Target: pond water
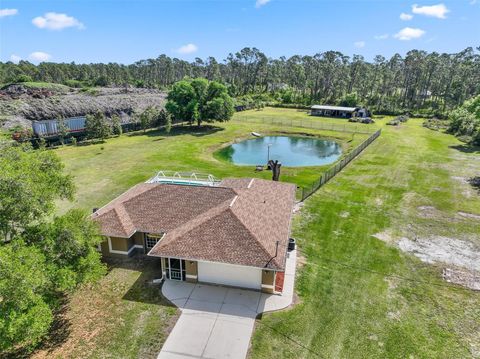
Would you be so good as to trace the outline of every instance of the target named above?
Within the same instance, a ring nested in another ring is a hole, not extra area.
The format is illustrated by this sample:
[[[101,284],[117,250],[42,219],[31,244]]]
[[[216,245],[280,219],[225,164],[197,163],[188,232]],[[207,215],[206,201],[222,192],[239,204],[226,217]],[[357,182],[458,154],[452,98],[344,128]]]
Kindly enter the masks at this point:
[[[273,160],[279,160],[283,166],[294,167],[327,165],[336,161],[340,156],[342,152],[341,146],[336,141],[305,137],[279,136],[267,136],[247,140],[228,146],[220,151],[220,155],[224,158],[238,165],[265,165],[269,158]]]

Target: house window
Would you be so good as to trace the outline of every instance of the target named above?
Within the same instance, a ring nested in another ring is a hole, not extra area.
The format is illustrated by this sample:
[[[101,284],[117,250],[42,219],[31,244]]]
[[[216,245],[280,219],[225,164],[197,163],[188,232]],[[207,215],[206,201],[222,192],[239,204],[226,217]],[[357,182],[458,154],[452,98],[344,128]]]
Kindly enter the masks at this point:
[[[162,238],[164,234],[145,234],[145,248],[147,252],[153,248]]]

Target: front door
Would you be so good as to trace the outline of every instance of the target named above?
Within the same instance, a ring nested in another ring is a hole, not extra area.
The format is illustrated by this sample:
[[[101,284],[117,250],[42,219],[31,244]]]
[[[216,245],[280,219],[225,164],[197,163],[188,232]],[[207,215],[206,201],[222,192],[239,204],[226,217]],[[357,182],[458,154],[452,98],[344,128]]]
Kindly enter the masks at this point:
[[[181,281],[185,280],[185,261],[180,259],[170,258],[168,258],[169,263],[168,270],[168,278],[172,280],[177,280]]]

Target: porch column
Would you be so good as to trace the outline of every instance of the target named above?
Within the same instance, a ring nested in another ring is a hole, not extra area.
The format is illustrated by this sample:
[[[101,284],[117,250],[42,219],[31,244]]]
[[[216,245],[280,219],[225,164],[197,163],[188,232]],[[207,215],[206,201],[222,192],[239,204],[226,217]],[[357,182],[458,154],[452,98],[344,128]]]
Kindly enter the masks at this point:
[[[162,277],[164,280],[167,279],[166,272],[166,258],[162,257],[161,258],[161,263]]]
[[[198,280],[198,265],[196,261],[185,260],[185,278],[187,282],[196,283]]]
[[[266,293],[270,293],[270,294],[274,293],[275,285],[275,271],[269,270],[262,270],[262,278],[261,291]]]

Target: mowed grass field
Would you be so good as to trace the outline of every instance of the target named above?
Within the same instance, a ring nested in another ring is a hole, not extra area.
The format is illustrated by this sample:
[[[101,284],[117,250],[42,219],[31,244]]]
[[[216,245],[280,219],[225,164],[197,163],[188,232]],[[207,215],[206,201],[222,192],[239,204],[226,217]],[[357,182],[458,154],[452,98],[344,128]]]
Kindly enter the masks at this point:
[[[449,284],[441,279],[443,265],[427,264],[372,236],[386,231],[414,239],[418,237],[443,236],[468,241],[480,252],[480,217],[460,218],[457,213],[480,214],[480,193],[472,189],[463,179],[480,174],[480,149],[467,149],[452,136],[422,128],[420,119],[413,119],[398,128],[385,127],[381,137],[329,183],[306,201],[305,206],[296,218],[293,234],[297,239],[302,257],[296,284],[299,303],[290,310],[265,315],[258,321],[250,352],[250,358],[480,358],[480,293]],[[427,216],[421,211],[426,207],[434,214]]]
[[[222,159],[216,152],[223,147],[241,139],[253,138],[251,131],[266,134],[281,134],[285,132],[298,136],[313,135],[338,141],[343,147],[344,154],[367,138],[367,135],[298,127],[291,127],[242,121],[242,116],[263,116],[275,114],[278,119],[302,118],[306,122],[322,121],[321,119],[308,116],[305,111],[270,109],[260,111],[248,111],[236,114],[231,122],[198,129],[194,126],[174,127],[170,135],[156,130],[124,134],[120,137],[108,139],[105,143],[83,146],[70,146],[60,148],[56,151],[65,164],[67,172],[73,176],[77,188],[76,201],[58,203],[61,212],[73,207],[89,209],[102,206],[132,186],[153,176],[160,170],[166,170],[207,173],[219,178],[234,177],[255,177],[271,179],[271,171],[256,172],[254,166],[237,166]],[[282,167],[281,180],[291,182],[301,186],[307,185],[317,179],[328,166],[321,167],[300,167],[294,168]],[[344,126],[355,129],[358,124],[349,123],[345,120],[339,120]],[[372,132],[376,128],[371,127]],[[267,155],[265,151],[265,163]]]
[[[300,255],[296,286],[296,305],[285,311],[263,315],[257,322],[249,354],[250,358],[480,358],[480,293],[446,283],[441,278],[442,266],[427,264],[372,236],[386,232],[408,237],[438,235],[469,239],[479,249],[480,222],[473,217],[458,219],[458,212],[480,214],[480,195],[461,179],[480,172],[480,151],[463,147],[454,137],[422,128],[420,119],[413,119],[398,128],[386,126],[387,117],[366,128],[383,128],[382,136],[329,183],[307,200],[303,209],[295,218],[293,233],[298,242]],[[168,136],[160,132],[152,131],[110,139],[104,144],[56,149],[75,179],[78,189],[76,203],[61,203],[60,212],[72,207],[91,208],[101,206],[131,186],[150,177],[159,169],[190,171],[195,170],[221,177],[270,177],[270,172],[254,172],[254,168],[234,166],[215,155],[217,150],[235,140],[248,137],[250,132],[311,134],[338,139],[346,152],[367,137],[362,135],[248,122],[245,115],[260,121],[268,118],[358,126],[343,120],[308,117],[303,111],[275,109],[237,113],[234,120],[207,130],[178,129]],[[86,357],[150,357],[162,343],[176,313],[160,300],[142,300],[141,271],[118,267],[112,270],[100,285],[103,289],[93,288],[73,296],[72,327],[85,329],[71,332],[69,342],[77,343],[74,351],[61,350],[68,341],[58,345],[62,358],[85,348]],[[106,316],[104,322],[116,318],[120,324],[103,328],[94,322],[82,327],[82,310],[89,311],[89,305],[74,305],[91,295],[108,303],[108,297],[123,309]],[[304,185],[316,178],[325,168],[282,168],[282,180]],[[424,216],[419,208],[435,208],[435,215]],[[141,340],[125,341],[132,331]],[[152,313],[157,313],[159,322],[152,321]]]

